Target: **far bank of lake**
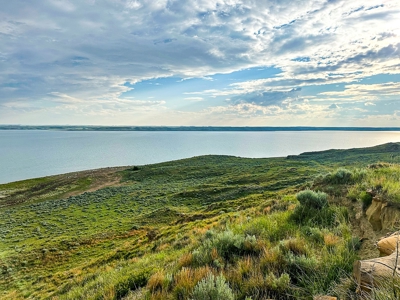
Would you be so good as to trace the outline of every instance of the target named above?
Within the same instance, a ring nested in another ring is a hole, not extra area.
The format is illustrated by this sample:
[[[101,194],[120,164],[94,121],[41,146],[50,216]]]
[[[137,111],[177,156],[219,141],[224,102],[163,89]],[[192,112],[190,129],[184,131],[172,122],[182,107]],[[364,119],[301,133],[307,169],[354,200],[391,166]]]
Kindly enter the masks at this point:
[[[247,157],[279,157],[299,154],[303,152],[333,149],[343,149],[365,147],[391,142],[400,142],[400,131],[260,131],[256,132],[236,131],[120,131],[59,131],[37,130],[0,130],[0,183],[4,183],[31,178],[97,168],[130,165],[142,165],[203,155],[214,154]]]

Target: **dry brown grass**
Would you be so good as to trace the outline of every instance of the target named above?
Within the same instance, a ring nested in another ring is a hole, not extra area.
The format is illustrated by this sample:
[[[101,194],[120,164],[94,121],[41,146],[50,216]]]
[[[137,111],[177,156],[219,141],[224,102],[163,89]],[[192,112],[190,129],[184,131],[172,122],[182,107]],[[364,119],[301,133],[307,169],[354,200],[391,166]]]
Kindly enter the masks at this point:
[[[306,244],[304,240],[300,239],[289,239],[284,243],[284,247],[295,255],[306,255],[308,251],[307,250]]]
[[[193,261],[193,257],[192,253],[186,253],[182,256],[181,256],[178,262],[178,264],[179,268],[191,266]]]
[[[326,234],[324,234],[324,242],[327,247],[333,247],[337,245],[339,243],[340,239],[339,237],[334,235],[330,233]]]
[[[159,271],[155,273],[149,278],[147,285],[147,287],[151,292],[152,294],[157,292],[162,291],[163,287],[163,283],[165,279],[165,275],[163,271]]]
[[[261,269],[267,271],[278,271],[282,268],[284,259],[283,254],[276,248],[269,248],[265,247],[262,252],[260,256],[259,263]]]
[[[198,282],[209,274],[214,272],[210,267],[206,266],[205,267],[195,268],[197,269],[187,268],[183,268],[175,274],[174,279],[174,283],[175,285],[173,289],[176,299],[188,299],[191,294],[193,289]]]

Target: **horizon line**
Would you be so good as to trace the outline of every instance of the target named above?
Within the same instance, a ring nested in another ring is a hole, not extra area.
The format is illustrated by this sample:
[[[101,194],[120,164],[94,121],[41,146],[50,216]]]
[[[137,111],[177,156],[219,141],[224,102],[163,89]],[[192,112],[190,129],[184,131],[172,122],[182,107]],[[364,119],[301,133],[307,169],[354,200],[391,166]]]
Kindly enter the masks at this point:
[[[197,126],[191,125],[157,125],[159,126],[151,125],[20,125],[0,124],[0,130],[49,130],[72,131],[226,131],[287,131],[291,130],[304,131],[310,131],[314,130],[323,131],[335,131],[333,130],[342,131],[400,131],[400,127],[396,127],[390,126],[391,127],[351,126],[306,126],[302,125],[298,126],[230,126],[223,125],[219,126],[212,125],[208,126],[201,125]]]

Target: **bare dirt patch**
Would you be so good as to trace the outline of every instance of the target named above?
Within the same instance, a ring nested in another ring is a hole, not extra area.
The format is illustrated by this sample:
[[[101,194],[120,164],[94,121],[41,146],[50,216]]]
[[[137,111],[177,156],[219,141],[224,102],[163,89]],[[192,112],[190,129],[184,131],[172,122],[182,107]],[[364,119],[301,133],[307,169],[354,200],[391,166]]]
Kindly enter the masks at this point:
[[[13,189],[8,188],[0,191],[0,207],[8,207],[22,204],[23,203],[32,203],[47,200],[59,199],[79,195],[85,192],[92,192],[110,186],[122,186],[120,172],[129,167],[111,167],[105,168],[75,172],[35,179],[12,183]]]
[[[67,174],[69,178],[73,178],[77,179],[82,178],[87,178],[91,179],[90,185],[87,189],[83,190],[69,192],[64,195],[65,197],[74,196],[81,194],[85,192],[92,192],[106,187],[113,186],[122,186],[121,179],[121,175],[118,173],[128,168],[129,167],[112,167],[110,168],[106,168],[91,170],[72,173]]]

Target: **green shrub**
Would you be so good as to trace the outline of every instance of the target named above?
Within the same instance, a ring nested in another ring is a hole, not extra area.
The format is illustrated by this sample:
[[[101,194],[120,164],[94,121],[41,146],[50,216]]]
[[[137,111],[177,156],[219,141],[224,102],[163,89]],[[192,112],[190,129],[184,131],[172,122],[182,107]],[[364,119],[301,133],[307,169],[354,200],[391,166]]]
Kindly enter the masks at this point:
[[[324,242],[324,236],[320,229],[315,227],[305,226],[301,227],[301,229],[304,236],[306,236],[308,239],[317,244],[323,244]]]
[[[352,201],[352,202],[356,202],[358,200],[359,196],[359,186],[357,185],[353,185],[355,186],[351,186],[348,190],[346,197]]]
[[[281,293],[289,289],[290,281],[290,276],[286,273],[282,274],[280,277],[276,277],[273,273],[269,273],[265,278],[266,284],[269,290],[273,290],[272,291]]]
[[[299,225],[304,226],[317,227],[315,226],[322,227],[334,227],[337,222],[336,218],[338,211],[338,209],[334,207],[329,207],[327,206],[322,209],[309,208],[302,205],[298,205],[293,212],[291,216],[292,220]]]
[[[193,256],[193,260],[195,264],[201,266],[210,263],[214,261],[212,253],[213,249],[216,250],[218,255],[226,260],[232,259],[232,255],[239,255],[248,254],[254,252],[256,247],[257,241],[255,236],[246,236],[242,234],[234,234],[231,230],[227,230],[216,234],[210,231],[206,233],[205,238],[202,243],[200,247],[192,252]]]
[[[240,230],[242,230],[245,235],[255,236],[257,238],[264,239],[273,242],[279,241],[287,238],[293,235],[297,228],[297,226],[291,222],[288,221],[292,213],[291,211],[286,211],[284,212],[276,212],[271,214],[267,216],[257,217],[251,220],[245,224],[242,224]]]
[[[286,268],[290,274],[290,277],[297,282],[302,280],[303,276],[307,276],[309,274],[313,274],[318,267],[319,262],[318,261],[314,256],[308,257],[303,255],[299,256],[296,256],[291,253],[289,253],[285,255],[286,264]]]
[[[307,208],[321,209],[327,206],[328,204],[327,198],[327,194],[322,192],[315,192],[310,190],[306,190],[298,193],[297,193],[296,197],[298,201],[299,201],[301,205]]]
[[[359,182],[364,179],[367,175],[368,174],[366,169],[357,169],[353,171],[344,168],[340,168],[338,169],[332,173],[322,174],[315,177],[314,182],[317,184],[347,184],[357,182]]]
[[[221,274],[215,278],[213,274],[209,274],[208,276],[199,282],[195,287],[193,292],[193,296],[192,300],[221,300],[219,299],[233,300],[235,299],[234,295],[228,284],[226,283],[226,279]]]
[[[359,237],[351,237],[347,242],[347,247],[349,251],[354,251],[352,252],[359,251],[362,243]]]
[[[304,240],[302,239],[297,239],[293,238],[288,240],[282,241],[279,244],[279,250],[284,254],[290,253],[296,256],[306,255],[308,252],[307,246]]]
[[[352,180],[354,182],[360,182],[365,178],[367,177],[368,173],[366,169],[357,169],[353,171]]]
[[[341,184],[349,183],[352,179],[353,173],[350,171],[344,168],[339,168],[336,172],[332,174],[332,183]]]
[[[345,245],[338,245],[334,251],[329,251],[329,249],[323,249],[321,252],[321,257],[316,265],[309,264],[308,258],[304,258],[300,264],[299,257],[294,257],[295,260],[290,269],[294,269],[297,264],[298,267],[297,274],[291,274],[291,276],[298,286],[304,288],[308,295],[326,294],[334,286],[340,283],[341,279],[342,278],[351,273],[353,263],[357,258],[356,252]]]
[[[362,209],[365,210],[370,206],[372,202],[372,198],[373,198],[370,194],[364,191],[362,191],[359,196],[362,203]]]

